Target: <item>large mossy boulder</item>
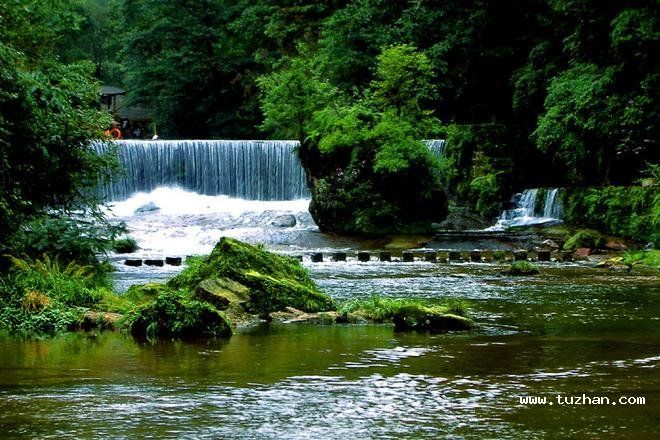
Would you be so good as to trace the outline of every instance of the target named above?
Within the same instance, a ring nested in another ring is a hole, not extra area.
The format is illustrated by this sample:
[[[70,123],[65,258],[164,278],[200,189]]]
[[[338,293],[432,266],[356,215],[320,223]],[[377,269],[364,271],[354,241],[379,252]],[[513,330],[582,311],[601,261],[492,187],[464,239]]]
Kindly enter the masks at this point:
[[[473,324],[471,320],[465,317],[446,312],[445,308],[439,307],[428,307],[420,305],[407,305],[401,307],[393,313],[392,320],[395,327],[395,331],[408,331],[412,330],[421,331],[440,332],[462,330],[468,330],[472,328]]]
[[[224,236],[217,244],[210,255],[204,258],[193,260],[185,270],[167,284],[173,289],[183,289],[201,295],[206,301],[210,301],[209,292],[213,290],[225,297],[236,296],[245,311],[267,318],[271,312],[285,310],[290,307],[307,312],[316,312],[334,310],[334,304],[330,297],[322,293],[299,262],[293,258],[269,252],[260,247],[247,244]],[[229,281],[234,282],[229,289]],[[236,302],[229,298],[229,303]]]
[[[194,297],[212,304],[219,309],[223,310],[228,308],[231,304],[238,305],[248,302],[250,300],[249,293],[249,288],[235,281],[225,277],[226,278],[211,278],[201,281],[198,285],[194,293]]]
[[[126,314],[123,320],[122,327],[128,329],[133,335],[143,337],[175,337],[182,338],[205,337],[227,337],[232,335],[231,325],[225,315],[210,303],[191,298],[190,293],[180,290],[173,289],[165,285],[150,284],[148,289],[154,296],[150,299],[137,305]]]

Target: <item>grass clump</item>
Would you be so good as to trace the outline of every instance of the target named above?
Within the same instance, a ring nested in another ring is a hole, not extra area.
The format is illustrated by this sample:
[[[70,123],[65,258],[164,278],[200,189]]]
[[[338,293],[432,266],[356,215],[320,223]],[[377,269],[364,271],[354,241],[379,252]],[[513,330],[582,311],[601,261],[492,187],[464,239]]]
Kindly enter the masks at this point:
[[[629,266],[638,265],[640,264],[652,267],[656,269],[660,270],[660,250],[650,249],[651,250],[635,251],[629,251],[624,253],[622,263]]]
[[[467,307],[465,303],[458,301],[453,301],[443,306],[433,306],[426,302],[421,300],[405,298],[388,298],[377,296],[373,296],[366,299],[354,299],[346,301],[340,304],[338,308],[338,312],[340,316],[348,317],[350,314],[355,319],[362,319],[375,322],[390,322],[402,309],[423,308],[428,309],[439,314],[452,314],[460,316],[467,317]]]
[[[529,262],[524,260],[519,260],[521,261],[516,261],[511,264],[509,268],[505,271],[503,273],[507,275],[531,275],[538,274],[539,270],[537,266]]]
[[[52,334],[76,328],[81,321],[85,311],[97,306],[103,299],[111,295],[111,285],[106,273],[99,271],[99,266],[83,266],[71,261],[65,265],[58,260],[44,256],[39,259],[9,257],[13,267],[0,278],[0,327],[10,332],[28,335],[35,334]]]

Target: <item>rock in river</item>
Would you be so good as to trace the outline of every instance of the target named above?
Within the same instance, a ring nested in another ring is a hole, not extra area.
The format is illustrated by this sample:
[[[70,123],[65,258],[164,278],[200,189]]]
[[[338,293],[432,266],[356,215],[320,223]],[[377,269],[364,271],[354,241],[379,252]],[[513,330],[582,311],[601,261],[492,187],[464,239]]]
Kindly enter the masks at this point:
[[[272,226],[287,228],[296,226],[297,222],[295,216],[290,214],[285,215],[281,215],[276,217],[271,223]]]

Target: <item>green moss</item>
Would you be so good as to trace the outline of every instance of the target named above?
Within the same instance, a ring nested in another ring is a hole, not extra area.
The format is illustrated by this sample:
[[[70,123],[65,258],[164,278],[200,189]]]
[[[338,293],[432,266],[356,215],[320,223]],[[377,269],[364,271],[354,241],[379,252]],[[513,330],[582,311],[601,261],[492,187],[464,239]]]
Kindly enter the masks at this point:
[[[449,313],[443,308],[439,307],[427,307],[416,304],[411,304],[399,308],[393,315],[392,320],[395,326],[395,331],[405,331],[409,330],[426,331],[433,331],[438,332],[442,331],[463,330],[467,330],[473,327],[472,321],[465,317]]]
[[[564,244],[563,249],[566,250],[574,250],[580,248],[597,248],[602,247],[605,243],[604,237],[597,231],[584,229],[586,230],[580,230],[570,237]]]
[[[544,227],[538,229],[540,234],[545,237],[549,238],[563,242],[569,239],[573,234],[573,229],[567,226],[563,225],[556,226]],[[539,197],[536,198],[539,199]]]
[[[455,301],[443,306],[431,306],[425,302],[416,299],[400,298],[387,298],[375,296],[365,299],[356,299],[346,301],[339,306],[338,311],[339,315],[350,321],[358,320],[362,320],[378,322],[388,322],[393,320],[394,316],[398,314],[400,310],[405,308],[428,309],[441,314],[453,314],[463,316],[467,316],[467,307],[464,303]]]
[[[507,275],[533,275],[539,273],[539,269],[533,264],[527,261],[522,260],[516,261],[512,263],[508,270],[502,272]]]
[[[224,314],[208,303],[191,299],[188,293],[163,286],[157,289],[157,296],[153,299],[135,307],[126,314],[122,321],[122,328],[129,330],[133,335],[143,337],[167,337],[188,338],[204,336],[211,336],[226,337],[232,334],[231,326]]]
[[[117,239],[112,242],[112,248],[114,252],[119,253],[133,253],[139,249],[139,247],[134,239],[130,238],[124,238],[122,239]]]
[[[168,285],[173,288],[195,291],[203,280],[214,278],[228,278],[249,288],[249,301],[243,306],[247,311],[265,316],[274,311],[283,310],[287,307],[293,307],[308,312],[333,310],[334,306],[331,298],[322,293],[299,262],[295,259],[265,251],[262,247],[254,246],[229,238],[223,237],[208,257],[194,260],[183,272],[171,280]]]

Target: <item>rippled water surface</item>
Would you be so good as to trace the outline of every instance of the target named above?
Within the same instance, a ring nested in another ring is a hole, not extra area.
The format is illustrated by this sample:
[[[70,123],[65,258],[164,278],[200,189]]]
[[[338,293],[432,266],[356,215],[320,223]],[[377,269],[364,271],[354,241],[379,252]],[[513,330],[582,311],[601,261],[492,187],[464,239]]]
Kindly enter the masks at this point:
[[[394,333],[388,325],[271,325],[234,335],[230,340],[150,343],[111,333],[63,335],[52,340],[20,342],[6,338],[0,342],[0,430],[4,437],[221,438],[387,438],[510,438],[551,437],[652,438],[660,423],[660,291],[656,276],[616,276],[582,267],[544,266],[539,277],[512,279],[498,276],[496,266],[385,263],[309,265],[316,280],[337,299],[378,294],[444,300],[454,297],[468,301],[480,326],[473,332],[435,335]],[[593,396],[643,396],[647,404],[639,406],[519,405],[519,396]]]
[[[282,439],[315,438],[341,439],[382,438],[656,438],[660,421],[660,279],[656,273],[616,274],[578,264],[541,263],[541,275],[517,278],[500,276],[501,266],[484,264],[384,263],[358,263],[354,260],[343,263],[305,263],[320,286],[338,301],[374,295],[421,298],[431,302],[466,301],[479,328],[469,332],[442,334],[395,333],[390,325],[271,325],[237,333],[228,340],[140,342],[116,333],[71,334],[40,341],[22,341],[0,336],[0,438],[271,438]],[[116,205],[115,214],[126,223],[141,247],[137,258],[208,252],[222,234],[265,244],[270,248],[289,253],[354,249],[369,245],[320,234],[306,211],[306,201],[246,203],[221,196],[211,198],[163,188]],[[644,397],[645,405],[520,405],[519,397],[584,396],[618,399],[622,396]],[[173,266],[130,268],[122,265],[125,255],[113,255],[120,290],[135,282],[165,279],[181,269]],[[269,225],[275,216],[295,214],[298,225],[284,230]],[[160,210],[135,214],[137,208],[153,201]]]

